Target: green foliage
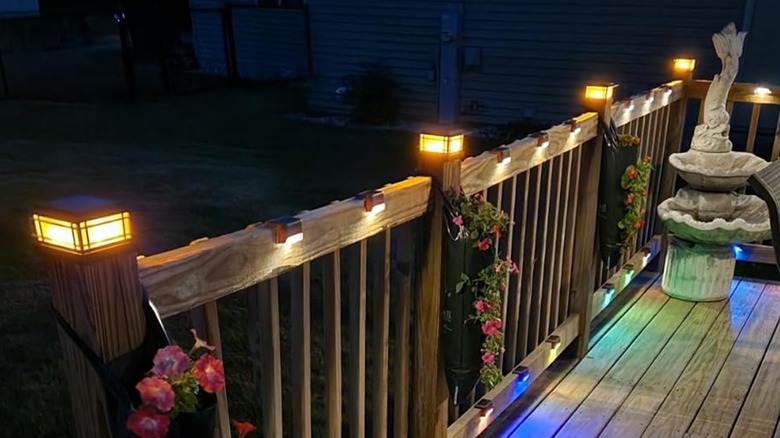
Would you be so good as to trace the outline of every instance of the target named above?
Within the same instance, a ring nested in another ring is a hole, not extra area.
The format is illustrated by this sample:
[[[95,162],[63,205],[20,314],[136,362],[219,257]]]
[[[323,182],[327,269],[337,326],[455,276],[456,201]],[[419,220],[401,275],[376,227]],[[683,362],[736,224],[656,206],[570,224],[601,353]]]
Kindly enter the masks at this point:
[[[619,146],[624,147],[638,147],[641,141],[639,137],[628,134],[622,134],[618,136]]]
[[[644,225],[644,219],[646,212],[646,204],[648,193],[648,187],[650,176],[652,170],[651,157],[647,156],[641,161],[635,165],[628,166],[621,179],[621,187],[626,190],[626,196],[624,201],[625,207],[625,214],[618,225],[622,232],[623,247],[627,248],[632,245],[638,232]]]
[[[352,107],[351,114],[351,120],[356,123],[372,125],[381,124],[391,124],[395,122],[398,114],[399,104],[397,96],[398,84],[385,67],[379,64],[366,64],[360,73],[344,77],[345,91],[343,97],[345,102]]]

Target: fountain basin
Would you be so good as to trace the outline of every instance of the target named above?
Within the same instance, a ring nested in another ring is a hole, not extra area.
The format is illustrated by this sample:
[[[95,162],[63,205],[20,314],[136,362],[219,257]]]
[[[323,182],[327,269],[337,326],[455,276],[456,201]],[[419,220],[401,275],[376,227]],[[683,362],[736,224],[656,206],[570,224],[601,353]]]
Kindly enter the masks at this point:
[[[746,185],[748,178],[753,174],[761,170],[770,163],[752,153],[742,152],[707,153],[695,150],[691,150],[686,152],[673,154],[669,156],[669,163],[678,171],[680,176],[686,181],[691,188],[708,191],[729,192]]]
[[[691,242],[712,245],[729,245],[735,243],[746,243],[762,241],[771,238],[769,213],[765,202],[757,196],[732,193],[706,193],[686,188],[679,190],[676,196],[665,201],[658,206],[658,214],[669,230],[676,236]]]
[[[666,294],[675,298],[691,301],[718,301],[727,298],[730,294],[736,262],[735,255],[729,246],[709,245],[690,242],[674,237],[670,241],[665,261],[665,266],[662,281],[662,289]]]

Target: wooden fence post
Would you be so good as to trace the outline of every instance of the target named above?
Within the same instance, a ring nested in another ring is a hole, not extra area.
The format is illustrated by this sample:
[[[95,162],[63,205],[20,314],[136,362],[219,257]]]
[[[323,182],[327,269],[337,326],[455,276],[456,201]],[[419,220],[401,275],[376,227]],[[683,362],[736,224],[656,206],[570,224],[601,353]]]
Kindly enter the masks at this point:
[[[105,361],[110,361],[139,346],[145,337],[145,318],[143,308],[143,294],[138,274],[137,262],[129,231],[129,214],[121,209],[114,210],[106,209],[109,204],[94,198],[76,197],[54,202],[39,209],[32,218],[38,242],[45,247],[46,264],[50,283],[53,307],[95,353]],[[103,385],[81,351],[65,332],[59,327],[60,344],[65,358],[65,367],[74,419],[74,433],[81,438],[100,438],[111,437],[109,419],[114,413],[107,411]],[[99,247],[100,252],[90,253],[101,243],[94,238],[108,229],[92,229],[89,220],[106,216],[109,211],[113,217],[121,215],[119,221],[113,222],[114,230],[123,230],[110,246]]]
[[[587,109],[598,113],[601,121],[597,136],[586,145],[583,145],[578,194],[577,228],[575,234],[573,272],[572,286],[574,286],[575,304],[579,318],[578,338],[576,350],[577,357],[584,357],[588,349],[591,326],[591,309],[597,249],[595,236],[597,231],[598,198],[603,140],[603,124],[609,125],[611,118],[611,109],[615,85],[603,87],[603,95],[589,96],[586,91],[585,102]]]
[[[443,353],[440,336],[442,292],[443,199],[437,191],[460,187],[460,158],[462,154],[462,136],[459,150],[450,152],[448,148],[449,136],[441,136],[445,146],[441,151],[425,151],[421,144],[419,169],[434,179],[429,200],[429,212],[425,220],[425,228],[421,236],[420,269],[415,290],[413,325],[413,429],[412,437],[439,438],[446,437],[448,413],[447,409],[448,393],[443,365]]]

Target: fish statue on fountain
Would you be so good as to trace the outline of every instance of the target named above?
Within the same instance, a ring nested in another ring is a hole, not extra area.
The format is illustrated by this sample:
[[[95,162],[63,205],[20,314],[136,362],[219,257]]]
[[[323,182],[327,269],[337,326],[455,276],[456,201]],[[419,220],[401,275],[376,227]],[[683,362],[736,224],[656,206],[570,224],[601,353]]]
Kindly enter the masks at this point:
[[[756,196],[741,194],[736,191],[745,186],[749,177],[768,165],[766,161],[749,152],[735,152],[730,137],[730,116],[726,108],[727,97],[736,77],[746,33],[738,31],[732,22],[712,37],[716,52],[722,63],[722,71],[715,76],[705,97],[703,123],[696,127],[689,152],[670,154],[669,162],[688,185],[658,206],[658,214],[672,235],[666,257],[662,285],[664,293],[677,298],[695,301],[715,301],[729,297],[736,263],[734,245],[765,240],[771,236],[769,213],[765,202]]]

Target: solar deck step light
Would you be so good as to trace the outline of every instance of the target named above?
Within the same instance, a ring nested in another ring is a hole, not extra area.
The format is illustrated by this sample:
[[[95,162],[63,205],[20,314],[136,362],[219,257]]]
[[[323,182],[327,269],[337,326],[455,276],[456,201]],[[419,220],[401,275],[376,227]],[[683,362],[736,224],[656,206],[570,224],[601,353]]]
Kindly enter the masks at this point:
[[[552,335],[547,338],[545,342],[551,345],[551,349],[556,350],[559,348],[561,344],[561,340],[560,336],[556,335]]]
[[[569,125],[570,129],[572,135],[578,135],[582,130],[579,120],[576,118],[572,118],[563,123],[567,125]]]
[[[528,368],[524,366],[519,366],[511,372],[517,376],[517,382],[520,383],[525,383],[529,381],[531,376]]]
[[[496,156],[497,162],[502,165],[510,164],[511,160],[511,150],[506,146],[501,146],[494,149],[493,148],[493,152]]]
[[[378,190],[372,190],[359,193],[355,199],[362,200],[365,212],[372,215],[378,214],[385,210],[386,208],[384,193]]]
[[[146,334],[142,287],[139,280],[130,211],[113,202],[89,196],[75,196],[42,204],[36,207],[31,217],[33,236],[44,257],[48,272],[53,307],[75,334],[103,361],[111,361],[138,347]],[[103,386],[84,355],[61,325],[59,332],[73,410],[76,437],[101,437],[111,436],[105,418],[115,415],[106,408]]]
[[[303,240],[303,231],[302,222],[299,218],[291,216],[284,216],[265,222],[263,225],[274,230],[275,234],[275,241],[278,245],[291,246]]]
[[[537,148],[544,148],[548,147],[550,143],[549,134],[545,131],[541,131],[533,133],[528,136],[536,139],[536,144]]]
[[[488,399],[481,399],[473,406],[480,411],[480,418],[485,419],[489,418],[492,413],[493,413],[494,409],[492,400]]]

